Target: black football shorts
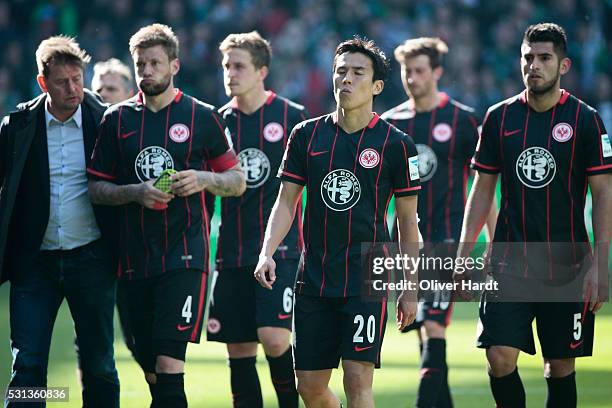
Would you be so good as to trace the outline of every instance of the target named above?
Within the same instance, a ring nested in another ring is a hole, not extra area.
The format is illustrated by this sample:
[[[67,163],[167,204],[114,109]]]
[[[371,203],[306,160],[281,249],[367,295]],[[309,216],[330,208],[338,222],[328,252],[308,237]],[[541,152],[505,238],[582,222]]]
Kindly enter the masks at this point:
[[[291,330],[293,314],[293,292],[298,264],[298,260],[276,260],[276,279],[272,290],[264,289],[254,278],[255,265],[237,268],[229,268],[214,272],[212,283],[213,285],[207,325],[207,340],[225,343],[238,343],[258,341],[257,329],[261,327],[277,327]]]
[[[361,297],[331,298],[297,295],[294,310],[294,354],[296,370],[319,370],[337,368],[341,359],[370,362],[374,364],[376,368],[380,368],[380,355],[384,336],[387,317],[386,304],[386,299],[376,302],[364,301]]]

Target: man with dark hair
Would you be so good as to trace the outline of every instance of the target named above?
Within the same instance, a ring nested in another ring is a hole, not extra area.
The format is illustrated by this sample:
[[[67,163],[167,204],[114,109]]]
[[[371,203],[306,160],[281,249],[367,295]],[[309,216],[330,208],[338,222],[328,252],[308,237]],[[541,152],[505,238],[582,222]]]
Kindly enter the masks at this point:
[[[478,347],[486,348],[491,389],[497,405],[504,407],[525,407],[525,393],[518,371],[517,362],[520,351],[536,354],[531,327],[535,317],[544,363],[544,373],[548,387],[547,407],[575,407],[577,403],[575,371],[575,358],[592,355],[594,320],[594,312],[600,309],[607,293],[598,283],[597,263],[607,270],[607,260],[612,230],[610,215],[612,211],[612,150],[609,137],[599,116],[595,110],[560,87],[560,78],[570,70],[571,61],[566,55],[566,38],[564,30],[559,25],[547,23],[530,26],[526,31],[521,47],[521,68],[525,91],[492,107],[487,111],[478,147],[471,164],[477,173],[468,201],[461,237],[462,242],[472,242],[485,221],[494,192],[498,174],[502,174],[502,204],[493,242],[519,242],[521,248],[519,256],[507,256],[509,244],[493,246],[490,273],[501,282],[515,281],[526,292],[535,281],[562,282],[567,279],[576,279],[576,270],[585,269],[584,301],[548,302],[495,302],[495,295],[486,291],[481,300]],[[529,266],[542,253],[529,248],[528,242],[565,243],[567,256],[574,259],[565,264],[559,256],[543,270]],[[593,201],[593,222],[596,253],[594,261],[589,265],[591,256],[583,213],[587,186],[591,190]],[[458,256],[466,256],[471,252],[468,244],[458,249]]]
[[[91,83],[91,89],[100,94],[102,98],[106,103],[115,104],[132,97],[134,93],[132,82],[132,76],[129,67],[115,57],[108,60],[95,63],[93,71],[93,77]]]
[[[419,157],[419,172],[422,188],[418,205],[419,229],[423,235],[425,256],[444,258],[459,239],[465,204],[470,160],[474,152],[478,138],[478,120],[473,109],[458,102],[438,90],[438,82],[443,73],[442,61],[449,48],[440,38],[421,38],[409,39],[395,49],[395,58],[400,63],[402,83],[409,99],[381,116],[411,136],[415,142]],[[416,407],[451,407],[452,403],[447,374],[445,328],[449,324],[453,305],[450,290],[436,290],[422,295],[415,323],[407,327],[404,331],[417,330],[421,352],[420,382],[416,403]],[[420,279],[440,279],[447,282],[451,279],[452,271],[438,270],[425,271],[421,268]],[[494,227],[496,212],[493,207],[488,224],[491,231]]]
[[[154,407],[187,407],[183,374],[187,342],[198,343],[204,314],[208,265],[209,227],[205,204],[204,189],[218,196],[241,195],[245,188],[244,177],[221,121],[212,107],[184,94],[173,86],[174,76],[179,72],[178,40],[170,27],[158,23],[141,28],[131,39],[130,45],[139,93],[134,97],[112,107],[105,113],[97,143],[88,172],[91,178],[89,190],[93,203],[121,206],[120,234],[120,277],[128,296],[128,314],[134,337],[136,356],[150,387]],[[173,170],[169,191],[156,188],[153,183],[167,170]],[[213,171],[202,171],[205,166]]]
[[[106,107],[92,92],[84,89],[84,68],[90,59],[72,37],[56,36],[42,41],[36,52],[38,71],[37,81],[43,93],[31,101],[19,105],[17,110],[3,119],[0,131],[0,261],[1,281],[11,281],[10,311],[11,345],[13,356],[13,371],[9,387],[46,387],[49,350],[53,327],[59,308],[65,297],[68,302],[80,348],[83,388],[83,407],[119,407],[119,383],[113,355],[113,312],[115,297],[116,239],[113,229],[114,217],[112,209],[92,205],[88,197],[86,169],[95,143],[98,124]],[[7,407],[22,406],[13,400],[7,400]],[[28,406],[45,406],[43,402]]]
[[[363,298],[362,287],[361,243],[377,244],[389,241],[386,215],[390,198],[395,194],[402,251],[409,256],[418,257],[416,209],[419,186],[417,153],[413,141],[409,137],[383,120],[372,110],[374,97],[382,92],[388,69],[386,57],[373,42],[356,38],[342,43],[336,49],[333,64],[333,87],[337,107],[335,112],[299,124],[292,132],[279,173],[282,180],[277,200],[271,213],[257,267],[254,274],[262,286],[272,290],[276,280],[276,264],[272,256],[292,224],[303,187],[307,186],[307,200],[304,226],[305,238],[304,258],[297,276],[294,312],[294,354],[299,393],[307,406],[336,407],[340,404],[328,385],[332,370],[342,359],[345,390],[349,407],[374,407],[372,385],[374,368],[380,366],[380,356],[386,320],[386,299],[371,302]],[[398,325],[402,329],[413,321],[416,313],[416,293],[406,292],[398,298]]]
[[[274,203],[274,195],[281,182],[274,176],[280,165],[290,131],[298,123],[306,119],[305,108],[266,90],[264,84],[269,69],[271,50],[269,43],[256,32],[228,35],[220,44],[226,94],[232,98],[220,111],[231,134],[232,140],[246,176],[247,190],[241,197],[223,198],[217,257],[217,270],[214,275],[207,330],[207,339],[227,343],[233,400],[236,407],[263,407],[260,384],[256,368],[257,342],[261,342],[269,364],[270,372],[280,407],[299,407],[290,344],[293,308],[293,288],[302,245],[301,220],[301,205],[299,205],[297,218],[274,256],[277,263],[277,281],[271,293],[259,285],[252,276],[263,243],[265,224]]]

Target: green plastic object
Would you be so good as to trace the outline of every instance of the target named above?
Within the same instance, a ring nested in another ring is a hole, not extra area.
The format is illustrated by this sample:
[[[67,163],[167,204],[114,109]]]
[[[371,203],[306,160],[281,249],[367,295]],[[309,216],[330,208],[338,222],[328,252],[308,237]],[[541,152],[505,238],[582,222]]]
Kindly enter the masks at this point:
[[[171,169],[167,169],[163,170],[159,177],[156,180],[153,185],[155,187],[161,191],[165,193],[171,193],[171,185],[173,182],[170,177],[178,171]]]

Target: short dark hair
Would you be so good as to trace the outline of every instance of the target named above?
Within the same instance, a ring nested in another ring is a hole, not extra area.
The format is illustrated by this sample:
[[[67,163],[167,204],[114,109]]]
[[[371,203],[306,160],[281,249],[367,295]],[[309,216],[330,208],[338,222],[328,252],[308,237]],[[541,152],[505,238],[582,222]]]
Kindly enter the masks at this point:
[[[523,39],[523,43],[546,42],[553,42],[553,47],[559,58],[565,58],[567,54],[567,36],[565,30],[560,25],[553,23],[537,23],[539,24],[530,25],[525,31]]]
[[[238,33],[230,34],[219,44],[219,49],[223,54],[233,49],[242,49],[250,53],[253,64],[257,69],[270,66],[272,51],[271,47],[268,41],[261,36],[256,30],[248,33]]]
[[[88,62],[89,64],[91,57],[85,51],[81,49],[75,38],[62,35],[47,38],[40,43],[35,53],[38,73],[48,79],[50,65],[65,65],[69,64],[79,66],[83,70]]]
[[[430,65],[432,69],[436,68],[442,65],[443,58],[448,52],[448,47],[445,42],[438,38],[424,37],[412,39],[407,40],[396,48],[394,52],[395,59],[402,65],[406,59],[413,58],[420,55],[425,55],[429,57]]]
[[[340,42],[335,51],[333,68],[335,71],[335,62],[337,57],[346,53],[360,53],[366,55],[372,62],[373,72],[373,81],[380,80],[384,81],[387,77],[389,72],[389,62],[383,51],[371,40],[357,36],[352,39]]]
[[[130,38],[129,45],[130,53],[133,55],[136,49],[144,49],[153,47],[159,45],[163,46],[170,60],[178,59],[179,49],[179,41],[172,28],[163,24],[155,23],[141,28]]]

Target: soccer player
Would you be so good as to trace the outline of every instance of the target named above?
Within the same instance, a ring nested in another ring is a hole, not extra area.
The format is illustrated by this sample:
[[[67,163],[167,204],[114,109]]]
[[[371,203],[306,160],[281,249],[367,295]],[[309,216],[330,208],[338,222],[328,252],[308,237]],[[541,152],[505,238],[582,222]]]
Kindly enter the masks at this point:
[[[340,43],[336,49],[333,64],[333,89],[337,106],[335,112],[301,123],[292,132],[279,174],[282,181],[277,199],[268,222],[263,246],[254,275],[262,286],[272,290],[277,278],[275,261],[273,255],[291,227],[303,188],[307,186],[307,200],[304,224],[305,242],[304,259],[297,276],[294,312],[294,354],[299,393],[307,406],[338,407],[339,401],[328,386],[332,370],[342,361],[344,372],[344,385],[349,407],[373,407],[372,381],[375,366],[380,367],[380,354],[386,322],[386,301],[366,301],[362,288],[361,244],[388,242],[390,238],[386,222],[386,215],[390,198],[395,194],[398,217],[400,244],[404,253],[413,257],[418,256],[418,230],[416,218],[417,193],[420,188],[416,147],[408,136],[380,118],[372,109],[374,97],[382,92],[389,62],[373,41],[356,38]],[[413,321],[416,311],[416,291],[407,291],[398,298],[398,323],[401,329]]]
[[[150,386],[153,407],[187,407],[183,375],[187,342],[199,342],[204,312],[208,264],[209,228],[204,199],[204,189],[218,196],[241,195],[245,188],[244,176],[224,130],[222,120],[212,108],[174,87],[173,80],[179,69],[178,40],[170,27],[158,23],[141,28],[130,38],[130,47],[139,91],[136,96],[112,107],[106,112],[101,125],[101,130],[88,172],[91,176],[90,195],[95,203],[121,206],[120,277],[128,296],[128,311],[135,342],[136,355]],[[172,176],[171,191],[167,193],[153,186],[154,181],[167,169],[177,170]],[[213,172],[200,170],[208,165]]]
[[[0,129],[0,268],[1,283],[10,279],[10,323],[13,364],[9,390],[13,387],[46,387],[49,351],[53,328],[59,307],[65,298],[68,302],[80,348],[83,389],[83,407],[119,407],[119,383],[113,355],[113,314],[115,298],[116,238],[113,228],[115,218],[113,209],[92,205],[88,196],[86,171],[96,139],[99,123],[106,107],[95,94],[84,88],[84,69],[90,58],[71,37],[55,36],[41,42],[36,52],[38,71],[37,81],[43,93],[31,101],[23,103],[3,120]],[[6,402],[8,407],[24,405],[14,400]],[[44,406],[44,402],[34,404],[29,406]]]
[[[449,49],[441,39],[424,37],[407,40],[395,49],[395,57],[401,67],[401,78],[408,100],[383,114],[382,117],[411,136],[415,142],[419,157],[419,173],[422,188],[418,205],[419,225],[425,244],[425,255],[444,257],[449,244],[458,242],[463,218],[470,160],[474,153],[478,137],[478,120],[473,109],[458,102],[438,90],[438,82],[443,74],[442,61]],[[450,321],[453,304],[450,291],[437,291],[421,298],[416,321],[404,331],[416,329],[419,335],[421,354],[421,378],[416,403],[417,407],[450,407],[452,403],[447,377],[445,330]],[[428,277],[449,280],[453,271],[428,271]],[[494,228],[496,211],[494,207],[489,218],[488,227]],[[423,270],[420,277],[425,278]]]
[[[302,245],[301,224],[301,206],[288,234],[280,245],[274,256],[277,263],[277,281],[271,294],[253,279],[253,274],[264,239],[265,221],[269,216],[281,181],[275,176],[280,165],[290,131],[297,124],[306,119],[304,107],[266,90],[263,82],[268,75],[271,56],[271,46],[257,31],[248,33],[230,34],[220,44],[226,94],[233,99],[220,110],[231,135],[233,144],[246,176],[247,190],[240,198],[228,197],[221,200],[221,224],[218,244],[216,277],[210,304],[207,339],[227,343],[234,406],[255,408],[263,405],[259,380],[256,368],[257,342],[261,342],[265,352],[280,407],[298,407],[298,402],[290,343],[293,306],[293,288]]]
[[[99,93],[104,101],[110,104],[115,104],[125,100],[133,96],[134,94],[132,83],[132,76],[129,67],[116,58],[112,58],[108,60],[96,63],[93,69],[93,77],[91,83],[91,89]]]
[[[546,242],[589,243],[583,213],[587,185],[591,190],[593,201],[593,224],[595,241],[607,258],[612,230],[610,215],[612,211],[612,150],[609,137],[598,114],[595,110],[560,87],[560,78],[569,71],[571,63],[566,50],[567,38],[562,27],[549,22],[528,26],[522,41],[520,63],[525,90],[518,95],[492,106],[485,117],[480,140],[472,164],[478,173],[469,197],[461,237],[462,242],[473,241],[486,218],[499,173],[501,176],[502,204],[493,242]],[[608,293],[601,293],[597,284],[596,267],[589,267],[586,276],[585,302],[543,303],[529,303],[496,302],[487,291],[481,300],[480,315],[481,328],[476,345],[486,349],[491,389],[497,405],[503,407],[525,407],[525,392],[518,372],[517,361],[520,351],[536,354],[531,326],[535,317],[544,363],[544,375],[548,386],[547,407],[575,407],[577,403],[575,371],[575,358],[592,355],[594,314],[602,305],[601,300]],[[527,267],[530,257],[515,259],[504,255],[506,244],[493,247],[491,272],[496,279],[502,279],[515,270],[527,286],[531,276],[554,279],[558,268],[549,272]],[[578,264],[591,256],[586,252],[582,254],[574,252]],[[470,248],[467,244],[459,249],[459,256],[468,256]]]

